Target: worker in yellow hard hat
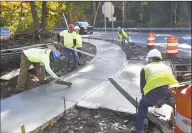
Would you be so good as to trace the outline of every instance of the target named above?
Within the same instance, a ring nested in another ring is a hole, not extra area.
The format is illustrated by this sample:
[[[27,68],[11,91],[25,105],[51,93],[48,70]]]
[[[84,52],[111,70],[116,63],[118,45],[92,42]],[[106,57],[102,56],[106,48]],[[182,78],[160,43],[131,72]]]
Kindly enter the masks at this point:
[[[139,104],[138,111],[136,118],[135,128],[134,133],[138,133],[142,132],[144,124],[144,121],[148,111],[148,107],[151,107],[157,105],[158,102],[161,101],[165,101],[171,98],[172,98],[170,93],[168,93],[168,89],[169,85],[177,84],[178,82],[175,78],[170,67],[161,62],[162,58],[160,51],[156,50],[158,49],[154,49],[150,51],[149,51],[146,59],[148,62],[148,64],[142,68],[140,75],[140,87],[142,95],[142,97]]]

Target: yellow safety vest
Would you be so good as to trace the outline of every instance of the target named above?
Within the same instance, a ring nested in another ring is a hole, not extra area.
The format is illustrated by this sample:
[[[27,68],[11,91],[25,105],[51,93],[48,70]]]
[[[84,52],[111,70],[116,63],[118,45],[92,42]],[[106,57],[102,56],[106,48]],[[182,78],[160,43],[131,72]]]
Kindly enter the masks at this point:
[[[128,38],[129,37],[127,33],[123,31],[125,30],[122,29],[122,34],[119,34],[119,32],[118,32],[119,36],[119,40],[122,41],[123,39],[123,37]]]
[[[65,30],[61,32],[60,31],[59,35],[64,37],[64,45],[68,47],[73,47],[74,43],[73,44],[73,39],[75,39],[75,35],[76,33],[75,32],[69,33],[68,30]]]
[[[28,60],[33,63],[39,63],[44,66],[45,66],[46,71],[50,74],[49,75],[53,77],[54,78],[58,78],[58,77],[52,70],[50,66],[50,54],[51,50],[49,49],[32,48],[31,48],[23,51]]]
[[[167,85],[177,84],[178,82],[175,78],[172,72],[171,68],[164,64],[160,62],[154,62],[152,63],[151,63],[145,66],[144,69],[145,74],[146,84],[143,90],[144,91],[144,95],[145,95],[152,90],[158,87],[164,86]]]
[[[76,48],[81,48],[82,46],[82,39],[80,35],[76,33]]]

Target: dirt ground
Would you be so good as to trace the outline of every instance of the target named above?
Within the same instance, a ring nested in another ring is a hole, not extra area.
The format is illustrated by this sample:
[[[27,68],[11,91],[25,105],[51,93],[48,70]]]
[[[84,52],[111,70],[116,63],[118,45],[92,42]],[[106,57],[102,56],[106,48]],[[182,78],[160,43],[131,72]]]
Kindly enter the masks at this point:
[[[110,110],[104,109],[88,109],[77,107],[76,108],[72,110],[60,119],[58,121],[41,132],[44,133],[130,133],[134,126],[134,122],[135,116],[136,115],[119,112],[115,112]],[[157,128],[152,128],[155,126],[151,123],[150,122],[149,126],[145,126],[144,130],[146,131],[144,132],[151,133],[158,132]]]
[[[13,55],[1,56],[1,76],[7,73],[20,68],[20,54],[15,54]],[[20,93],[22,91],[19,91],[15,90],[17,80],[18,76],[15,77],[8,81],[0,80],[1,88],[1,99],[3,99],[13,95],[16,94]],[[73,69],[70,71],[66,71],[64,63],[64,58],[63,53],[61,59],[61,60],[57,62],[52,63],[51,66],[53,71],[59,76],[63,76],[75,70]],[[29,71],[27,84],[25,90],[28,90],[40,85],[35,74],[35,73],[34,69],[29,70]],[[16,41],[11,41],[3,44],[7,46],[2,48],[12,48],[24,46],[29,46],[29,42],[22,37],[19,37],[23,39],[19,39]],[[96,54],[96,47],[90,44],[84,43],[83,42],[82,51],[84,51],[93,54],[93,55]],[[85,66],[89,61],[93,59],[94,58],[86,55],[82,55],[79,68]],[[56,40],[56,38],[54,35],[51,40],[49,37],[49,39],[41,40],[42,44],[43,43],[51,42],[53,40],[57,41]],[[61,48],[56,46],[60,51],[61,52],[62,52]],[[14,47],[13,45],[12,43],[14,43]],[[24,43],[25,41],[26,43],[26,44]],[[2,42],[1,45],[3,45]]]

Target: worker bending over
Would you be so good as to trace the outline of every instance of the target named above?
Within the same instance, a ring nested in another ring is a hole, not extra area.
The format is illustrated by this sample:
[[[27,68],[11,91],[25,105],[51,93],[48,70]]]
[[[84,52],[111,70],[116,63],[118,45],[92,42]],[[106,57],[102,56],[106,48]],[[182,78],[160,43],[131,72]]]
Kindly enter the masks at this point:
[[[75,26],[74,31],[75,29],[76,37],[76,47],[78,50],[82,50],[82,39],[80,33],[79,35],[80,30],[79,26]],[[80,64],[82,54],[80,52],[76,52],[78,53],[79,61],[78,62],[80,66]]]
[[[20,70],[18,78],[17,83],[16,89],[18,90],[22,90],[26,87],[26,83],[28,72],[28,70],[31,64],[33,64],[34,67],[38,76],[40,83],[46,83],[48,79],[49,80],[51,79],[45,78],[45,70],[47,71],[50,76],[54,79],[60,78],[52,71],[52,70],[50,66],[50,61],[59,60],[60,58],[60,52],[56,50],[52,50],[47,48],[46,49],[34,48],[29,48],[31,49],[23,50],[23,54],[22,52],[21,57]]]
[[[61,31],[57,37],[58,37],[58,42],[61,42],[61,37],[63,40],[64,45],[63,43],[63,45],[68,47],[71,48],[76,48],[76,40],[75,35],[76,37],[75,33],[76,34],[74,31],[74,26],[73,24],[69,24],[69,28],[70,29]],[[69,48],[64,47],[65,64],[65,66],[67,70],[71,70],[70,65],[70,60],[69,62],[70,56],[70,52],[72,53],[73,59],[73,68],[78,68],[78,56],[76,51],[68,49]]]
[[[124,28],[118,27],[118,36],[120,44],[120,47],[124,49],[124,44],[125,42],[129,43],[129,35],[122,29]]]
[[[161,62],[162,58],[161,53],[156,49],[154,49],[150,51],[149,52],[146,59],[148,62],[148,64],[142,68],[141,72],[140,73],[140,85],[142,96],[142,97],[139,104],[138,113],[136,117],[135,130],[132,132],[138,133],[142,132],[144,124],[144,121],[148,111],[148,107],[156,106],[159,101],[167,100],[171,98],[171,94],[168,93],[168,89],[169,85],[175,84],[179,83],[178,82],[175,78],[170,67],[166,65]]]

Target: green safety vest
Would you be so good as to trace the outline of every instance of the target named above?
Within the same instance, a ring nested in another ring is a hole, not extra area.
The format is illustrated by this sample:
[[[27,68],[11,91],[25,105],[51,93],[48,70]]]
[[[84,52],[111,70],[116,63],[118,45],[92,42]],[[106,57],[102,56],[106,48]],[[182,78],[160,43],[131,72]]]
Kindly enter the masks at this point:
[[[123,31],[125,30],[122,29],[122,34],[119,34],[119,32],[118,32],[119,36],[119,40],[122,41],[123,39],[124,38],[122,37],[127,38],[129,37],[127,33]]]
[[[69,33],[68,30],[65,30],[61,32],[60,31],[59,35],[64,37],[64,45],[68,47],[73,47],[74,43],[73,44],[73,39],[75,39],[75,35],[76,33],[75,32]]]
[[[31,48],[23,51],[28,60],[33,63],[39,63],[44,66],[45,66],[46,71],[50,74],[49,75],[53,77],[54,78],[58,78],[58,77],[52,70],[50,66],[50,54],[51,50],[49,49],[32,48]]]
[[[143,90],[144,91],[144,95],[145,95],[152,90],[158,87],[164,86],[167,85],[177,84],[178,82],[175,78],[172,72],[171,68],[164,64],[160,62],[154,62],[152,63],[151,63],[145,66],[144,69],[145,74],[146,84]]]
[[[76,34],[76,48],[81,48],[82,46],[82,39],[80,35],[78,34]]]

